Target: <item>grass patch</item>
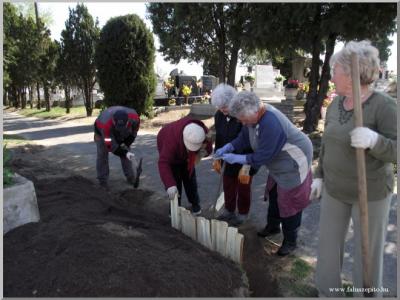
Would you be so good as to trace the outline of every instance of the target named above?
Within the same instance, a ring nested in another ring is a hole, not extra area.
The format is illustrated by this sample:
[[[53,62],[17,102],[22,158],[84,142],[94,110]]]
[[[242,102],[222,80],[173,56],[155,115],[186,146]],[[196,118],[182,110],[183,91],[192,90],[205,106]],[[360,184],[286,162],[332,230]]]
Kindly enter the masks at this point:
[[[3,187],[6,187],[12,185],[13,181],[13,173],[10,168],[11,154],[8,148],[7,150],[7,145],[6,143],[3,147]]]
[[[344,292],[346,297],[354,297],[353,292],[351,290],[353,287],[353,285],[348,283],[343,283]]]
[[[48,112],[44,109],[39,110],[35,108],[32,109],[28,108],[18,110],[18,113],[27,117],[36,117],[44,119],[54,119],[66,116],[74,118],[82,118],[86,117],[86,110],[84,106],[77,106],[79,107],[74,107],[70,108],[70,113],[68,114],[66,113],[66,109],[61,107],[52,107],[50,111]],[[93,109],[93,111],[92,116],[96,116],[100,113],[100,109]]]
[[[3,137],[3,143],[6,144],[23,144],[27,143],[27,140],[21,136],[17,135],[4,134]]]
[[[308,263],[301,259],[297,258],[296,258],[293,263],[292,265],[291,272],[292,276],[297,280],[299,280],[305,278],[311,273],[312,269],[312,268]]]

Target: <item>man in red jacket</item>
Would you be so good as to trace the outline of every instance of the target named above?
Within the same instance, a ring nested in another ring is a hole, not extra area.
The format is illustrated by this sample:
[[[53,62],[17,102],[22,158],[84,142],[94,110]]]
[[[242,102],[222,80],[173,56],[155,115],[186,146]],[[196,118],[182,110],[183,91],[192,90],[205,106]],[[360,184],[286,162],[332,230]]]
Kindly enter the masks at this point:
[[[200,201],[197,188],[197,182],[196,178],[195,165],[201,158],[209,155],[212,151],[212,143],[205,138],[208,130],[204,123],[198,120],[191,119],[190,117],[185,117],[163,127],[159,132],[157,138],[157,145],[159,153],[159,159],[158,164],[160,176],[164,184],[170,199],[173,199],[177,193],[178,195],[179,206],[181,204],[182,182],[188,199],[192,206],[192,211],[193,215],[199,215],[201,212]]]
[[[111,152],[120,157],[122,168],[128,182],[134,184],[137,175],[133,167],[132,162],[137,163],[134,154],[129,151],[129,147],[134,141],[136,137],[140,122],[139,116],[135,110],[127,107],[119,106],[112,106],[103,111],[98,117],[95,122],[94,127],[95,134],[94,137],[97,147],[97,159],[96,163],[97,177],[101,186],[108,189],[109,166],[108,157],[108,153]]]

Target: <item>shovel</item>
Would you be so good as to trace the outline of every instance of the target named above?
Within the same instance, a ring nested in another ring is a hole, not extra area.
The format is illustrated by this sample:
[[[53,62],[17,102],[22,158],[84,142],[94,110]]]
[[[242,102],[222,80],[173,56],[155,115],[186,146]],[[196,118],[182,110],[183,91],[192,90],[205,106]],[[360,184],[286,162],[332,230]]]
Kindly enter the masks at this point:
[[[142,162],[143,158],[140,158],[136,171],[136,178],[134,184],[134,188],[137,188],[139,186],[141,171],[142,173]]]
[[[221,169],[221,172],[218,187],[216,195],[216,199],[215,203],[209,208],[213,211],[213,218],[219,212],[224,205],[224,194],[223,190],[221,193],[222,188],[223,176],[225,168],[225,163],[223,163],[223,165]]]

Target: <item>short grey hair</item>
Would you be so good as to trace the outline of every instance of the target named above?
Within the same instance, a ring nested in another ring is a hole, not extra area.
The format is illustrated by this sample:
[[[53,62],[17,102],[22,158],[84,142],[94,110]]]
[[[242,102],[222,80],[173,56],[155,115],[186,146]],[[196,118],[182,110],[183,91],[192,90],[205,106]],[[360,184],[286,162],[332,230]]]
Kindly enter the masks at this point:
[[[228,107],[231,100],[237,93],[235,89],[231,86],[223,83],[217,86],[212,92],[211,97],[211,103],[218,108]]]
[[[330,59],[330,65],[333,70],[334,65],[338,64],[342,66],[345,73],[350,75],[351,71],[351,55],[353,52],[357,53],[359,60],[360,82],[363,85],[368,85],[374,82],[379,76],[380,64],[379,53],[378,49],[371,45],[371,41],[364,40],[359,42],[353,41],[346,43],[344,47],[338,52],[333,55]]]
[[[256,94],[252,92],[248,91],[245,90],[238,93],[234,96],[229,106],[229,114],[234,117],[239,117],[248,116],[258,112],[261,106],[261,104],[260,100]]]

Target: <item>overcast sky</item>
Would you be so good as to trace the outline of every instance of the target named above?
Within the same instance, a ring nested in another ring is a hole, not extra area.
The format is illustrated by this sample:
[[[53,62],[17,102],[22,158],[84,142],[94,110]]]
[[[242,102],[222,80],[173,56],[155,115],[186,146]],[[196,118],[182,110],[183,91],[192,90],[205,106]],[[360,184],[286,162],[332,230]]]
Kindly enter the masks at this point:
[[[87,6],[90,14],[95,18],[98,18],[100,28],[112,17],[133,13],[137,14],[145,23],[150,30],[152,30],[151,22],[146,17],[146,11],[145,2],[85,2],[85,6]],[[43,2],[39,2],[39,15],[41,11],[47,11],[51,13],[53,21],[53,23],[50,28],[53,39],[59,40],[61,32],[65,27],[65,22],[68,17],[68,7],[72,8],[76,7],[76,2],[61,2],[57,3]],[[198,79],[202,74],[202,67],[194,63],[190,64],[186,61],[179,62],[179,65],[173,65],[164,61],[161,54],[157,53],[156,58],[156,64],[155,71],[160,75],[167,75],[172,69],[177,68],[184,71],[188,74],[197,76]],[[390,38],[395,42],[391,47],[392,54],[388,61],[388,66],[389,70],[394,70],[397,74],[397,36],[396,34]],[[159,46],[159,42],[156,36],[154,37],[157,49]],[[335,50],[339,49],[344,45],[338,43]]]

